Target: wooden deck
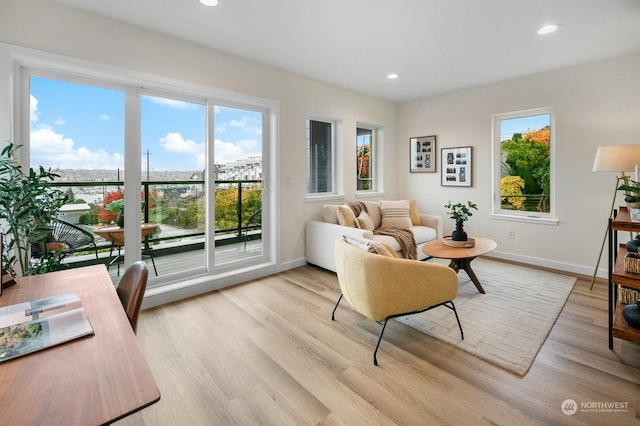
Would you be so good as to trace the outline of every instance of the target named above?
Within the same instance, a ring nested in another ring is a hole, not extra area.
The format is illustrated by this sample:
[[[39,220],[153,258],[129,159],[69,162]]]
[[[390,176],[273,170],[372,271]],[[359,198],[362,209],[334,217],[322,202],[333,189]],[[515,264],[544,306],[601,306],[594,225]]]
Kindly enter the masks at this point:
[[[179,270],[185,271],[199,267],[204,265],[204,250],[191,250],[173,254],[161,255],[157,251],[153,252],[153,258],[157,271],[159,277],[169,272]],[[220,265],[239,260],[247,259],[261,255],[263,248],[263,244],[262,240],[251,240],[246,242],[246,250],[244,242],[216,247],[215,252],[216,265]],[[74,257],[69,259],[69,263],[73,263],[81,261],[94,263],[98,262],[103,263],[108,263],[109,253],[100,253],[100,258],[97,262],[94,255]],[[108,270],[114,284],[117,284],[124,270],[122,263],[120,263],[120,269],[118,273],[118,264],[111,265]],[[150,258],[143,256],[149,268],[149,279],[152,281],[155,277],[152,263]]]

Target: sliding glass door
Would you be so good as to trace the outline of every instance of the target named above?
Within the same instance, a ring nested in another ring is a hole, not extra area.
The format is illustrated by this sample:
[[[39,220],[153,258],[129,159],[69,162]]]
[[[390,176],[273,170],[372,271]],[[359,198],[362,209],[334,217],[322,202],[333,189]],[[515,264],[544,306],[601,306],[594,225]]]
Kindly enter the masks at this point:
[[[97,80],[64,76],[25,69],[23,75],[30,116],[27,154],[30,166],[50,168],[61,176],[54,183],[67,193],[69,200],[60,218],[95,234],[101,248],[99,261],[117,268],[119,263],[142,258],[151,267],[149,288],[189,278],[232,271],[238,267],[260,263],[268,259],[268,240],[271,233],[265,225],[268,217],[268,198],[263,189],[265,134],[270,134],[271,111],[265,107],[174,92]],[[136,243],[115,242],[97,228],[119,228],[122,238]],[[68,262],[90,261],[80,253],[69,258]],[[138,225],[154,228],[142,235]]]

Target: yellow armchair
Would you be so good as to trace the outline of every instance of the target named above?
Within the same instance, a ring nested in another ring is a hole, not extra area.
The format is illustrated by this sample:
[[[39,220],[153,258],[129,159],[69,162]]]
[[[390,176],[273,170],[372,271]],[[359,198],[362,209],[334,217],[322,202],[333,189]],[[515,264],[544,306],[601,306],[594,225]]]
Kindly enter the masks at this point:
[[[332,314],[332,320],[335,320],[335,313],[342,298],[346,299],[356,311],[381,325],[381,329],[373,355],[374,365],[377,365],[377,354],[388,319],[422,312],[440,306],[444,306],[454,311],[463,340],[463,330],[453,302],[458,292],[458,276],[452,269],[443,265],[380,255],[372,253],[350,244],[341,238],[336,241],[334,248],[338,280],[342,293],[336,304]]]

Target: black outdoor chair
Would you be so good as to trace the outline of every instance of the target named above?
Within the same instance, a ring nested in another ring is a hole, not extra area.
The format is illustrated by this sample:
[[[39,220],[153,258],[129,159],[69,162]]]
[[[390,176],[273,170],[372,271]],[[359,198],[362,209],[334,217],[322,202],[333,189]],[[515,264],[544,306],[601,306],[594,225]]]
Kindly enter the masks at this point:
[[[256,228],[261,228],[262,220],[261,213],[261,209],[259,209],[250,216],[246,223],[244,227],[244,248],[246,251],[246,245],[249,235],[249,230]],[[261,239],[261,232],[260,237]]]
[[[94,234],[82,228],[67,222],[55,218],[51,225],[52,229],[51,232],[54,242],[64,243],[64,253],[69,254],[82,251],[94,251],[95,253],[96,259],[98,259],[98,248],[95,242]]]

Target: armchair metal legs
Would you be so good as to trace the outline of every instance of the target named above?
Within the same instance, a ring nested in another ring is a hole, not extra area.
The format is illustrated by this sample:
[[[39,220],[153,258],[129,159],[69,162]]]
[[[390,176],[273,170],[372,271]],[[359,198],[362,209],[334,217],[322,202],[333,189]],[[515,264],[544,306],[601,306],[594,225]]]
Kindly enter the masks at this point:
[[[388,316],[382,323],[378,322],[381,327],[377,342],[373,354],[373,364],[377,366],[378,365],[377,358],[377,352],[379,348],[388,320],[395,318],[419,313],[424,312],[429,310],[440,306],[444,306],[452,310],[455,316],[460,332],[461,336],[461,340],[464,340],[464,335],[460,320],[456,310],[455,305],[453,301],[449,301],[420,310]],[[343,294],[341,294],[333,310],[331,319],[335,321],[335,313],[343,297]]]
[[[332,312],[332,320],[335,320],[335,313],[337,309],[339,304],[343,297],[343,296],[342,292]]]

